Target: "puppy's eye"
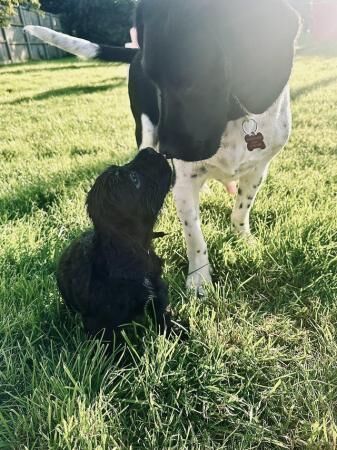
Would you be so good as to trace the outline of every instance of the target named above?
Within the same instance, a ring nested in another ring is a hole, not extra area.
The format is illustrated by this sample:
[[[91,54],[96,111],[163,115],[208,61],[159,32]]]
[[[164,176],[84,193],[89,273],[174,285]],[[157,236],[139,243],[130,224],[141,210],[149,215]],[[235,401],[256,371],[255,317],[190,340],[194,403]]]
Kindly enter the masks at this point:
[[[136,189],[139,189],[141,185],[141,182],[139,176],[136,172],[133,171],[129,173],[131,174],[129,175],[131,180],[134,185],[135,185]]]

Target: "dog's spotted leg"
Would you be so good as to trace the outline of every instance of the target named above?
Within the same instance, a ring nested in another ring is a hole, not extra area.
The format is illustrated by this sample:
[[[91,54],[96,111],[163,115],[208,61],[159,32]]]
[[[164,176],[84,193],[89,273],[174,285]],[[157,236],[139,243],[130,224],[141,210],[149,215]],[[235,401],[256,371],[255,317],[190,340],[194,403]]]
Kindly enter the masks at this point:
[[[231,217],[232,228],[234,232],[240,236],[248,239],[249,240],[253,240],[250,230],[250,213],[256,198],[256,196],[268,172],[268,164],[257,167],[246,175],[241,177],[239,181],[239,188],[235,203]]]
[[[188,275],[186,284],[187,288],[195,290],[198,294],[203,295],[203,285],[211,283],[211,277],[207,247],[202,233],[199,210],[199,193],[204,181],[203,176],[195,177],[191,170],[192,164],[179,162],[176,167],[177,171],[177,179],[173,191],[178,215],[182,224],[186,241],[189,264]]]

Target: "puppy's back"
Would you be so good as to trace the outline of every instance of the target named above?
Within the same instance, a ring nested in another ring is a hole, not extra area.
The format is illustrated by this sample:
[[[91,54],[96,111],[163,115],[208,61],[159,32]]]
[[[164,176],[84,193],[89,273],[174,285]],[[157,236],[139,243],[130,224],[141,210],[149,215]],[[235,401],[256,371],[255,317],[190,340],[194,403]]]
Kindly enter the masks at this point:
[[[66,249],[60,259],[56,275],[59,289],[67,307],[74,312],[80,313],[85,330],[90,336],[94,336],[103,330],[105,339],[112,339],[112,330],[117,331],[119,327],[135,320],[139,321],[144,314],[146,305],[152,299],[152,291],[144,282],[145,275],[142,270],[138,275],[130,268],[130,273],[122,263],[122,255],[117,252],[118,258],[111,257],[108,262],[94,231],[89,231],[73,242]],[[125,275],[115,270],[121,263],[125,269]]]
[[[65,302],[68,308],[79,313],[84,313],[88,307],[90,284],[92,269],[92,263],[94,244],[94,231],[88,231],[70,244],[66,249],[62,255],[59,262],[56,275],[58,287]]]

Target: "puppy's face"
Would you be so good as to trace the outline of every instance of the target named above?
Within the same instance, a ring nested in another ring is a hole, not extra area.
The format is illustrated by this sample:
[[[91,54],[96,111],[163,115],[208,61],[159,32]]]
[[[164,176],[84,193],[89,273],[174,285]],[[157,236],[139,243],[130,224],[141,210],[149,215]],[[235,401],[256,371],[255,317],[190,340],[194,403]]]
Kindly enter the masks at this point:
[[[97,231],[105,233],[115,233],[129,236],[142,234],[152,229],[165,198],[170,188],[172,172],[169,165],[164,157],[152,149],[148,148],[139,152],[133,161],[123,166],[112,166],[99,176],[88,195],[87,204],[88,212]]]

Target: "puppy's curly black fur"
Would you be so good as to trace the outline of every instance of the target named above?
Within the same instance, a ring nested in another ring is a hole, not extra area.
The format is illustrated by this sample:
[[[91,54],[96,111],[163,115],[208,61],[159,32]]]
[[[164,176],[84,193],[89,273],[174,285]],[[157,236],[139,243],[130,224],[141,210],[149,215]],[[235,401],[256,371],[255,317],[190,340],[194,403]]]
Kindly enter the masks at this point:
[[[169,332],[171,325],[169,309],[167,287],[162,278],[162,262],[152,249],[153,230],[157,217],[170,187],[172,172],[165,158],[151,149],[145,149],[138,153],[134,160],[123,166],[111,166],[98,177],[87,197],[87,211],[94,225],[94,229],[83,234],[66,249],[60,260],[57,272],[57,282],[64,301],[70,309],[81,314],[85,330],[91,337],[102,333],[105,340],[111,340],[121,330],[121,326],[136,320],[143,315],[149,304],[148,312],[153,315],[160,332]]]

